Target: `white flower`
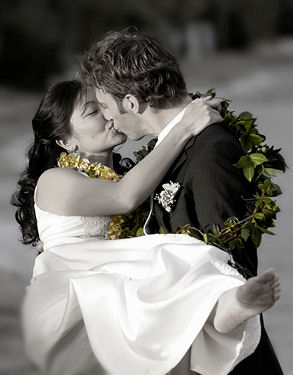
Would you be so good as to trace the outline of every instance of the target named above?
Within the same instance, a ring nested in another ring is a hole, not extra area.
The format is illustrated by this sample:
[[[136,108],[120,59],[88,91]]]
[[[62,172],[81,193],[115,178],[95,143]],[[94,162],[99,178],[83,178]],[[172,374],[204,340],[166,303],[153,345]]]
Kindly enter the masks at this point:
[[[175,183],[171,181],[170,182],[162,185],[163,190],[159,193],[161,194],[156,194],[154,199],[158,201],[167,212],[171,212],[171,209],[175,202],[176,202],[175,197],[180,188],[180,184],[177,182]]]

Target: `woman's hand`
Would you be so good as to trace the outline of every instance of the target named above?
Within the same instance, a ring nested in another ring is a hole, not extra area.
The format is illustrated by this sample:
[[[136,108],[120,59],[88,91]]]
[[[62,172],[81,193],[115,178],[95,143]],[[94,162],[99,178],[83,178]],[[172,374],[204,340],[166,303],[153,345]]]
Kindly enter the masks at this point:
[[[39,240],[36,245],[36,248],[39,254],[40,253],[44,251],[43,245],[43,242],[40,240]]]
[[[190,103],[186,108],[183,118],[178,125],[179,125],[181,134],[183,132],[187,135],[191,137],[197,135],[201,132],[208,126],[214,123],[218,123],[223,121],[222,117],[217,109],[221,109],[221,103],[224,99],[207,97],[197,99]]]

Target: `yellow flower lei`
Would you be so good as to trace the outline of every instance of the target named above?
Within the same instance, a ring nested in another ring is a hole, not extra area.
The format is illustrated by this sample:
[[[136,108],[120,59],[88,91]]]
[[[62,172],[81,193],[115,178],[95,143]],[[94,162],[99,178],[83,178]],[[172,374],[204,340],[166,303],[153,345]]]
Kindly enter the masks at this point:
[[[89,160],[81,158],[80,155],[74,154],[67,154],[66,152],[62,152],[58,160],[58,166],[64,168],[71,168],[75,169],[80,172],[84,172],[91,178],[101,178],[106,180],[119,181],[122,176],[119,175],[114,171],[110,168],[99,163],[91,163]],[[127,215],[122,215],[112,216],[109,227],[108,232],[108,239],[118,239],[129,237],[123,227],[126,218],[133,214],[129,214]]]
[[[91,163],[89,160],[81,158],[80,155],[74,154],[67,154],[66,152],[62,152],[58,160],[58,166],[64,168],[72,168],[77,170],[81,172],[85,172],[89,177],[94,178],[100,178],[108,180],[117,181],[122,177],[110,168],[99,163]]]

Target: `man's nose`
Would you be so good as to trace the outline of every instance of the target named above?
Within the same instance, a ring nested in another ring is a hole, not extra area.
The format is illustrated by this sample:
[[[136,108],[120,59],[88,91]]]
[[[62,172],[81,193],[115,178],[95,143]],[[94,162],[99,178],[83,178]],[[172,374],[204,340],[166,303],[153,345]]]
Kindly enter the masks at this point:
[[[104,117],[106,121],[110,121],[113,120],[113,117],[107,109],[105,109],[102,111],[103,117]]]

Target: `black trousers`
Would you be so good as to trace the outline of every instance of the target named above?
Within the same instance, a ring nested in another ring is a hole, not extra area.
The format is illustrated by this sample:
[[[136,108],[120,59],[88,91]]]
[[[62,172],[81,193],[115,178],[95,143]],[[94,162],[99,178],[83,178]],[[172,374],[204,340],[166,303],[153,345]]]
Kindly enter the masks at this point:
[[[284,374],[282,370],[272,345],[265,329],[263,321],[263,317],[261,315],[261,337],[260,342],[254,353],[252,354],[237,365],[228,375],[282,375]]]

